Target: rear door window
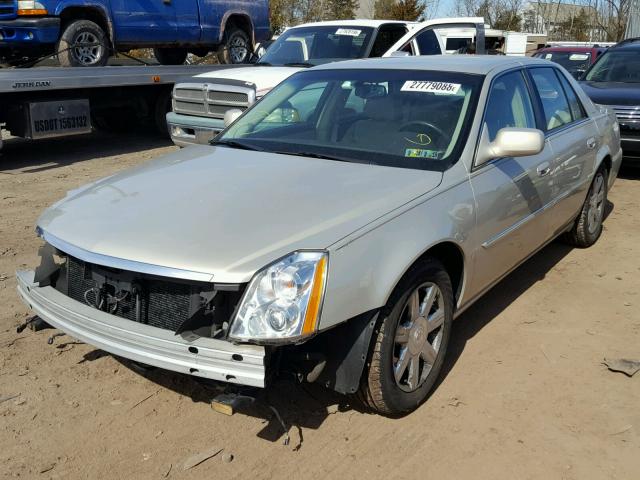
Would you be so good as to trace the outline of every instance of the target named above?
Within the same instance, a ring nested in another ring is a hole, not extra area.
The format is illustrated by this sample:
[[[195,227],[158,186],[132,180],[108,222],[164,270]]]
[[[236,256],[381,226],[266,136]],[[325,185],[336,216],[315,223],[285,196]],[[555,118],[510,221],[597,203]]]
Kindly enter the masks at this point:
[[[575,91],[566,78],[561,72],[556,71],[556,73],[560,79],[561,82],[568,100],[573,120],[575,121],[583,119],[587,116],[581,103]]]

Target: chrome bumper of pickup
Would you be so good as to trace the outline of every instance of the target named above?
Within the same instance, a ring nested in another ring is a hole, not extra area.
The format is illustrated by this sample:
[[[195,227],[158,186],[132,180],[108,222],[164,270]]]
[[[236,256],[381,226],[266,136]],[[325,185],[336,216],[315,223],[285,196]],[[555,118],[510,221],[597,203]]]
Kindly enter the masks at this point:
[[[167,114],[167,124],[173,143],[179,146],[184,147],[196,144],[207,145],[218,133],[224,129],[224,124],[223,120],[183,115],[171,112]]]
[[[120,318],[95,309],[69,298],[50,286],[40,287],[34,280],[34,271],[19,271],[16,276],[18,281],[17,289],[24,302],[39,316],[51,325],[80,340],[113,354],[146,364],[174,371],[226,382],[264,388],[266,373],[266,356],[264,347],[248,345],[235,345],[226,341],[200,337],[193,334],[176,335],[170,331]]]

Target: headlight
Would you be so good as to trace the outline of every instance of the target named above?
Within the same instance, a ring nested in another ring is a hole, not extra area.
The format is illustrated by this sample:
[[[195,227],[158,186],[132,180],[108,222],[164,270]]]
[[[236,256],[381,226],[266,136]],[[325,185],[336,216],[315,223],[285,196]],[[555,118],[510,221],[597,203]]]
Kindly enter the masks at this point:
[[[324,252],[301,251],[292,254],[258,272],[251,281],[243,298],[231,325],[229,336],[233,341],[255,341],[267,343],[275,343],[302,339],[316,332],[326,284],[328,255]]]
[[[43,4],[37,1],[33,0],[18,0],[18,8],[17,15],[47,15],[47,11]]]

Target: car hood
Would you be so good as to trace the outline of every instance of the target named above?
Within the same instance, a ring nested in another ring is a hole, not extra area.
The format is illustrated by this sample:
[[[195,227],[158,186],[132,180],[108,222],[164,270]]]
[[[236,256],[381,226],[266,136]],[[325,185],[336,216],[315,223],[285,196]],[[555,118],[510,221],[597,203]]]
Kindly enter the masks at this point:
[[[38,221],[38,226],[50,235],[77,248],[96,254],[148,264],[212,275],[212,281],[230,283],[246,282],[258,270],[290,252],[301,249],[324,249],[358,229],[438,186],[442,178],[441,172],[395,168],[241,150],[224,147],[194,146],[185,149],[71,192],[62,200],[45,211]]]
[[[255,85],[258,92],[265,89],[271,89],[285,79],[304,68],[294,67],[276,67],[264,66],[258,67],[251,66],[245,67],[217,70],[198,75],[193,78],[208,79],[214,84],[216,79],[227,80],[237,80],[246,82]]]
[[[584,90],[594,103],[605,105],[640,105],[640,83],[600,82],[591,82],[585,81],[580,83]]]

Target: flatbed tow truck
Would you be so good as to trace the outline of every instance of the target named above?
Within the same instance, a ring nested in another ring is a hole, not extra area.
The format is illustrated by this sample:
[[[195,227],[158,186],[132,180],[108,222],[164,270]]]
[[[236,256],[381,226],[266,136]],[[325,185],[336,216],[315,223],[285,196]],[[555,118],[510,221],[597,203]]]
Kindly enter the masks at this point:
[[[168,135],[165,116],[171,105],[171,92],[174,84],[177,80],[220,68],[225,69],[233,66],[189,65],[173,66],[147,65],[130,66],[80,67],[72,68],[50,67],[37,67],[25,69],[13,68],[0,68],[0,127],[14,136],[33,140],[55,137],[90,133],[94,128],[115,131],[126,131],[146,124],[156,128],[162,133]],[[2,130],[0,130],[0,149],[2,149]]]

